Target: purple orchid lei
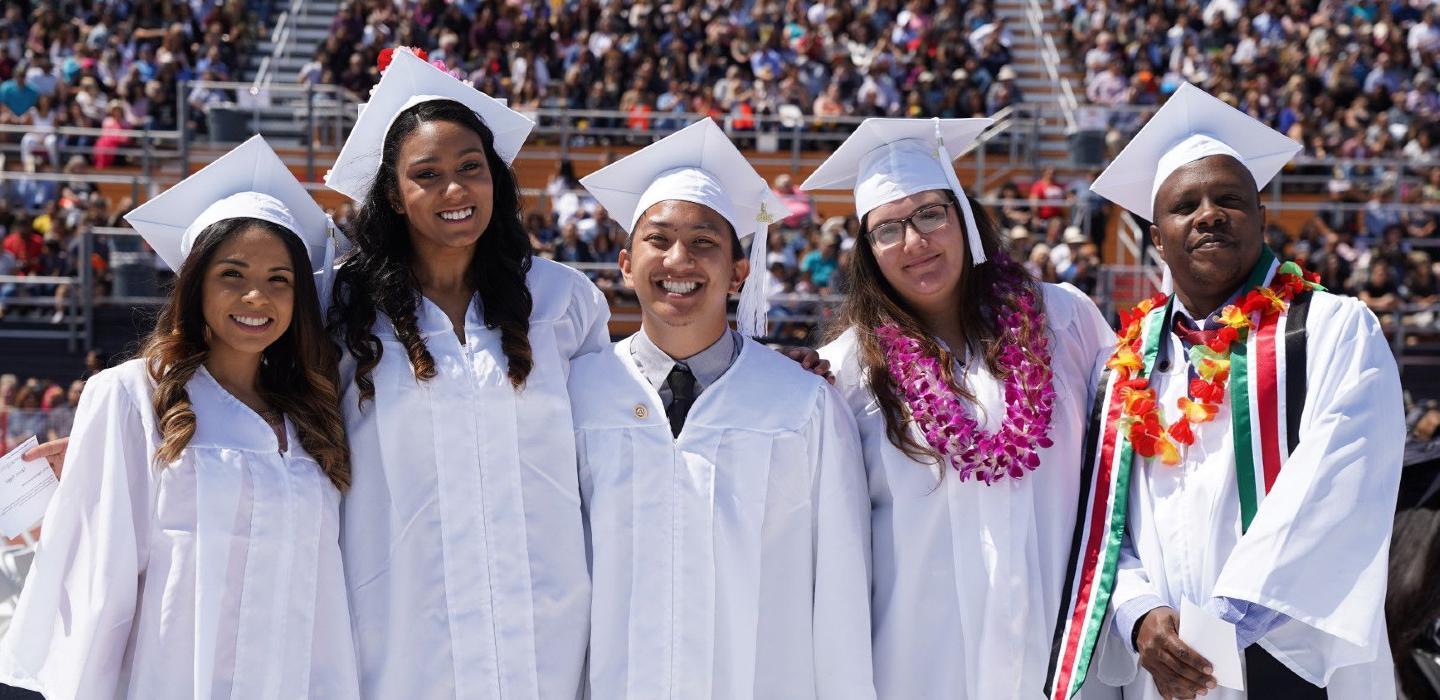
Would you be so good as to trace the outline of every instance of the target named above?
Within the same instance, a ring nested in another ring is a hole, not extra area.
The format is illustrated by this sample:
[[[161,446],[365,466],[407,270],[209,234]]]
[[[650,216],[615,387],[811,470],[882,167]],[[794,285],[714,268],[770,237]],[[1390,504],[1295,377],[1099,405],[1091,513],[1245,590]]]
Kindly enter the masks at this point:
[[[1015,299],[1018,309],[996,308],[1004,346],[997,360],[1004,379],[1005,418],[999,432],[989,434],[978,426],[942,375],[938,359],[925,354],[919,341],[904,334],[897,325],[887,324],[877,328],[892,381],[900,388],[913,420],[921,427],[927,442],[956,471],[961,482],[973,477],[990,485],[1005,478],[1018,479],[1039,466],[1038,450],[1053,445],[1048,436],[1055,397],[1044,314],[1039,308],[1034,287],[1023,283],[1015,270],[1015,264],[1007,258],[993,261],[1005,270],[992,291],[999,297]],[[1022,349],[1019,338],[1025,317],[1033,318],[1037,332],[1031,344],[1037,362],[1031,362]]]

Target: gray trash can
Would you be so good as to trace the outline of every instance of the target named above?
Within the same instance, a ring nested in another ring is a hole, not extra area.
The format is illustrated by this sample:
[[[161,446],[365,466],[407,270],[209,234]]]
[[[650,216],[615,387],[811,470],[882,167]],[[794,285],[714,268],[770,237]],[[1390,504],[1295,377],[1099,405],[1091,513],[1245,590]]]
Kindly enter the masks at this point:
[[[114,251],[109,255],[113,279],[112,295],[119,297],[151,297],[160,296],[153,253],[147,251],[135,252],[124,252]]]
[[[1101,130],[1080,130],[1070,135],[1070,142],[1072,157],[1076,165],[1087,167],[1098,167],[1105,164],[1105,132]]]
[[[233,103],[226,102],[212,105],[207,112],[207,120],[209,140],[213,143],[237,143],[245,141],[251,135],[247,124],[248,114]]]

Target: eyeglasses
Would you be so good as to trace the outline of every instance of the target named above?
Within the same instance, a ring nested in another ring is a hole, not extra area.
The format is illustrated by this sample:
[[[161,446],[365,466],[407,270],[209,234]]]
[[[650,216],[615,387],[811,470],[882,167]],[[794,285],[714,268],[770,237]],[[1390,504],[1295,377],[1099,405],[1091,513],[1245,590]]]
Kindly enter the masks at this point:
[[[923,207],[913,212],[909,217],[884,223],[871,229],[867,234],[873,245],[879,248],[886,248],[901,243],[904,239],[907,224],[913,225],[917,232],[923,235],[932,233],[944,226],[948,221],[947,211],[951,205],[947,203],[938,203]]]

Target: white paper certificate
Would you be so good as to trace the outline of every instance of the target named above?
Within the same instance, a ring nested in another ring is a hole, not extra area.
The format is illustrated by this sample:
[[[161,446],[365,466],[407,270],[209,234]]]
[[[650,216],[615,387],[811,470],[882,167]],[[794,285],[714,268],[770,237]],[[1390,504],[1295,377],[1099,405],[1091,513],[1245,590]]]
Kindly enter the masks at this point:
[[[38,444],[37,438],[33,436],[0,459],[0,532],[11,538],[29,530],[43,518],[46,508],[58,485],[58,480],[45,459],[26,461],[20,456]]]
[[[1244,674],[1234,625],[1219,618],[1187,599],[1183,599],[1180,616],[1179,637],[1208,660],[1213,668],[1213,675],[1218,685],[1240,691],[1244,691]]]

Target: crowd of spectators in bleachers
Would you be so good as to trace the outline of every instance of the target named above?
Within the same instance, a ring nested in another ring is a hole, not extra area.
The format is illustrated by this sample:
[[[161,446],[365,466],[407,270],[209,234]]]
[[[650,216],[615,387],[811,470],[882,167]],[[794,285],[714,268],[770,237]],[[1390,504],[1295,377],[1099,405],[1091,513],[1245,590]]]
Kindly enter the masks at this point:
[[[112,203],[86,182],[61,183],[45,180],[14,180],[0,182],[0,275],[56,277],[76,276],[81,265],[89,264],[97,294],[105,294],[110,280],[110,245],[104,237],[92,237],[87,252],[80,232],[91,227],[120,226],[122,215],[132,207],[129,199]],[[74,290],[68,283],[39,285],[0,281],[0,319],[11,317],[49,319],[53,324],[65,321],[67,303]],[[77,155],[66,168],[66,172],[83,172],[87,166]]]
[[[27,171],[59,172],[74,154],[103,169],[125,158],[125,151],[135,140],[126,132],[141,129],[171,130],[177,127],[179,82],[196,79],[237,80],[246,49],[264,25],[243,0],[47,0],[43,2],[7,0],[0,18],[0,124],[25,126],[24,134],[4,133],[6,143],[19,142],[20,160]],[[193,108],[186,125],[204,131],[203,108],[228,96],[218,90],[192,89],[183,97]],[[80,127],[101,130],[91,134],[58,134],[56,127]]]
[[[87,354],[84,369],[80,376],[68,381],[60,381],[31,377],[23,380],[14,373],[0,373],[0,455],[20,445],[33,435],[41,442],[67,437],[70,433],[78,403],[87,379],[106,367],[103,353],[98,350]]]
[[[1440,95],[1435,77],[1440,70],[1440,6],[1425,0],[1213,0],[1195,3],[1154,3],[1131,0],[1054,0],[1055,11],[1066,21],[1062,38],[1085,73],[1085,92],[1090,102],[1106,106],[1154,105],[1185,81],[1192,82],[1304,144],[1305,154],[1314,157],[1440,159]],[[1138,124],[1121,113],[1111,118],[1120,127],[1114,137],[1122,141]]]
[[[421,47],[488,93],[506,96],[519,110],[543,107],[624,111],[626,124],[599,124],[637,128],[664,121],[667,113],[688,112],[714,116],[738,130],[754,129],[762,116],[807,115],[812,127],[825,128],[844,116],[970,117],[987,115],[1020,98],[1010,63],[1010,33],[989,0],[955,3],[932,0],[873,0],[865,3],[758,0],[753,3],[691,3],[644,0],[629,3],[472,0],[461,2],[430,0],[402,4],[386,0],[347,0],[332,24],[330,35],[299,74],[300,82],[340,85],[362,98],[378,80],[376,61],[379,50],[396,45]]]

